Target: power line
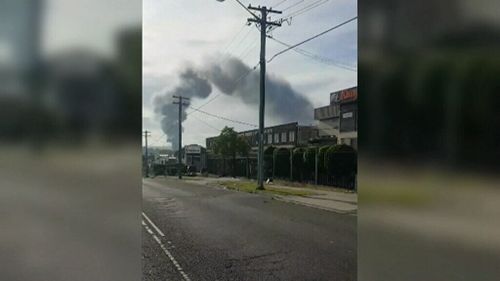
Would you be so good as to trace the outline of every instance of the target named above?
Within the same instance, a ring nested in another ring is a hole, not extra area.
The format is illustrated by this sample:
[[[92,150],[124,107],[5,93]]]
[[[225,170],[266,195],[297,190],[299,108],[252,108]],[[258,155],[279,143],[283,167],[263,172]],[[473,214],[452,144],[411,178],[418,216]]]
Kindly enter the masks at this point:
[[[318,0],[314,2],[306,5],[302,7],[295,11],[292,11],[290,16],[286,16],[278,21],[280,23],[287,22],[289,26],[290,25],[292,16],[295,16],[295,13],[301,12],[305,12],[309,10],[317,7],[329,1],[330,0]],[[298,5],[303,2],[305,0],[301,0],[284,9],[281,11],[285,11],[290,9]],[[271,26],[270,31],[269,29],[270,32],[274,30],[277,26]]]
[[[251,29],[250,27],[248,31],[243,38],[239,41],[235,48],[232,49],[234,49],[240,46],[245,40],[249,35],[251,33]]]
[[[238,0],[234,0],[242,7],[255,18],[258,18],[258,16],[256,15],[247,7],[240,1]]]
[[[249,28],[248,32],[243,36],[245,37],[241,37],[243,38],[237,42],[239,43],[232,49],[234,49],[240,46],[242,42],[244,42],[247,37],[248,37],[251,32],[251,28]]]
[[[258,127],[257,125],[242,121],[232,119],[218,115],[211,113],[198,109],[191,107],[194,110],[207,115],[213,117],[223,120],[231,122],[236,123],[253,127]]]
[[[356,16],[352,18],[339,24],[320,33],[309,38],[291,46],[277,53],[270,58],[267,62],[267,63],[271,62],[274,58],[286,52],[312,40],[325,34],[344,25],[357,19],[357,16]]]
[[[285,8],[281,11],[284,11],[289,10],[289,9],[294,7],[298,5],[303,2],[305,1],[303,0],[301,0],[297,2],[288,7]]]
[[[297,16],[306,12],[322,5],[328,2],[330,0],[318,0],[295,11],[291,12],[291,14],[286,18],[289,18]]]
[[[297,47],[292,50],[302,55],[310,58],[316,61],[324,64],[329,65],[335,66],[343,69],[355,72],[357,72],[358,71],[354,68],[332,60],[328,58],[323,57],[300,48]],[[287,47],[290,47],[291,45],[281,41],[269,35],[267,37],[278,43]]]
[[[211,125],[207,122],[203,120],[202,119],[197,117],[194,114],[193,116],[194,118],[203,123],[207,126],[217,131],[217,132],[221,132],[223,130],[216,128],[217,127]]]
[[[279,6],[285,2],[289,0],[283,0],[281,1],[280,1],[277,3],[273,5],[270,6],[274,8],[275,8]]]
[[[250,52],[251,51],[253,50],[256,45],[257,41],[260,38],[255,38],[255,40],[250,44],[248,46],[240,55],[240,59],[243,60]]]
[[[245,28],[246,27],[248,26],[245,22],[242,27],[235,35],[226,46],[224,49],[223,54],[227,53],[229,49],[232,44]]]

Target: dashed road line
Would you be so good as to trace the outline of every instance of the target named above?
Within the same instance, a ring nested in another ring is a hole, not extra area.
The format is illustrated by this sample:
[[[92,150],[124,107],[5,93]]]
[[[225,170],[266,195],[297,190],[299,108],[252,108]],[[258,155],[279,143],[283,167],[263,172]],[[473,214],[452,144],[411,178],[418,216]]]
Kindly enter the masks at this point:
[[[181,274],[185,281],[191,281],[191,280],[180,265],[172,254],[155,233],[148,226],[143,219],[142,224],[150,235],[151,234],[154,239],[158,244],[160,247],[170,260],[180,274]],[[159,233],[163,234],[160,230],[156,228],[152,221],[148,219],[148,222],[159,231]],[[171,241],[167,241],[168,245],[172,245]],[[145,215],[144,212],[143,215]]]
[[[161,230],[154,224],[144,212],[142,212],[143,217],[147,220],[150,224],[157,232],[161,237],[164,237],[165,236]]]

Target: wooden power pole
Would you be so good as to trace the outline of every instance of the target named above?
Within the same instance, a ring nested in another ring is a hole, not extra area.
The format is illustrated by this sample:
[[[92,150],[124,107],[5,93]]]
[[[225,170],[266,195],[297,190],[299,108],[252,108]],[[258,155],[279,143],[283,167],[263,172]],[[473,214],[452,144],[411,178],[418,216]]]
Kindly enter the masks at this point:
[[[248,9],[258,11],[262,14],[259,19],[253,12],[254,17],[248,19],[248,22],[253,22],[260,26],[260,37],[261,41],[260,56],[260,92],[259,115],[258,161],[258,184],[257,189],[262,190],[264,189],[263,183],[264,179],[264,161],[263,157],[264,127],[265,99],[265,84],[266,62],[265,56],[266,48],[266,37],[268,26],[281,26],[281,22],[272,22],[267,19],[269,13],[281,14],[283,12],[269,9],[265,6],[261,7],[255,7],[249,6]]]
[[[186,100],[188,101],[191,99],[184,97],[180,96],[176,96],[174,95],[173,97],[176,101],[173,102],[173,104],[177,104],[179,105],[178,118],[178,156],[177,154],[178,160],[178,178],[182,180],[182,157],[181,159],[182,153],[182,108],[183,106],[187,106],[190,104],[186,102],[182,102]]]
[[[149,175],[149,162],[148,145],[148,136],[151,136],[150,131],[146,130],[143,133],[144,138],[145,136],[145,164],[146,166],[145,177],[148,177]]]

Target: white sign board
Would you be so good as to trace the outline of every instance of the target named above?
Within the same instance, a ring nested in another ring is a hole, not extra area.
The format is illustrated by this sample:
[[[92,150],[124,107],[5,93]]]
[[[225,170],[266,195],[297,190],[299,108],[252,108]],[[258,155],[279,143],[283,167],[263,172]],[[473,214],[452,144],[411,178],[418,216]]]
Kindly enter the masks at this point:
[[[343,113],[342,117],[345,118],[352,118],[353,117],[353,113],[351,112],[345,112],[347,113]]]
[[[201,152],[201,150],[200,146],[186,146],[185,149],[185,153],[188,154],[200,154]]]

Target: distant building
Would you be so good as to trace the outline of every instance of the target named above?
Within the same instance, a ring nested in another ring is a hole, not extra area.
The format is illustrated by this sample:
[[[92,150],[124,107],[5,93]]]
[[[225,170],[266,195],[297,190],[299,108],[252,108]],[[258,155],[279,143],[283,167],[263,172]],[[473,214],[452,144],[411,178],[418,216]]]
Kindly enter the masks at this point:
[[[289,148],[299,146],[307,145],[309,140],[317,137],[317,131],[316,127],[299,125],[297,121],[292,123],[283,124],[264,128],[264,146],[289,147]],[[258,147],[258,129],[240,132],[237,134],[246,138],[252,150],[256,151]],[[217,137],[206,138],[207,151],[213,151],[214,144]]]
[[[159,155],[155,155],[155,157],[153,163],[159,165],[164,165],[177,163],[177,158],[173,156],[166,154],[157,154]]]
[[[318,134],[320,138],[329,138],[336,139],[336,144],[347,144],[357,149],[357,122],[358,118],[357,97],[357,87],[350,88],[334,92],[330,94],[330,104],[322,107],[314,109],[314,117],[317,122]]]
[[[184,146],[183,151],[182,163],[183,163],[187,166],[191,166],[195,167],[196,171],[200,172],[204,169],[206,168],[206,149],[203,147],[199,145],[195,144],[192,144]]]

